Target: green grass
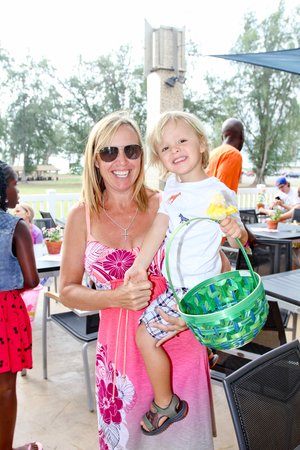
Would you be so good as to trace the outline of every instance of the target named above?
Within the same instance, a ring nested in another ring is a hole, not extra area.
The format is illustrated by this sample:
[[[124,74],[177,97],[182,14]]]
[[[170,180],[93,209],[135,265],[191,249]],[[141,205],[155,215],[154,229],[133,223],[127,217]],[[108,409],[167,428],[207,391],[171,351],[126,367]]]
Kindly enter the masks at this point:
[[[18,182],[18,188],[21,195],[42,194],[46,194],[48,189],[55,189],[59,193],[76,193],[81,192],[82,182],[81,176],[71,175],[60,175],[59,180],[45,181],[36,181],[22,182]]]

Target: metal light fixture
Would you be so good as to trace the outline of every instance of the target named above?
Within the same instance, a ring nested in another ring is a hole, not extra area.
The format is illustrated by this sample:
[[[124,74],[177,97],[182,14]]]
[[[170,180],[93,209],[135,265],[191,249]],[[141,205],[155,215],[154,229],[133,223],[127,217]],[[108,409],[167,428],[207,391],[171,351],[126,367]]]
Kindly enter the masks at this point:
[[[186,80],[185,77],[181,76],[177,77],[178,76],[171,76],[173,77],[169,77],[166,81],[165,79],[165,84],[166,84],[170,87],[174,87],[177,81],[181,83],[182,84],[184,84]]]
[[[169,77],[166,81],[165,79],[165,84],[166,84],[170,87],[174,87],[176,83],[176,82],[178,79],[178,77],[172,76],[173,77]]]

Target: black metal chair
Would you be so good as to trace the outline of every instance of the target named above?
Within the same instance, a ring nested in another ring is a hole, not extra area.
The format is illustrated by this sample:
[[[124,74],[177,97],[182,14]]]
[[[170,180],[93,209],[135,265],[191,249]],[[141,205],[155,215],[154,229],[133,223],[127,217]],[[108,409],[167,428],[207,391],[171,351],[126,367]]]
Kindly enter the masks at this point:
[[[240,209],[239,211],[241,219],[244,224],[249,224],[258,223],[258,217],[255,209]]]
[[[53,227],[52,222],[53,221],[49,218],[44,218],[42,219],[34,219],[33,223],[41,229],[45,228],[48,229],[52,228]]]
[[[263,276],[290,270],[292,269],[292,242],[291,240],[257,237],[252,249],[252,254],[249,258],[254,269],[259,275]],[[236,265],[236,269],[248,269],[245,260],[241,251],[239,251],[237,256]]]
[[[264,355],[246,365],[224,379],[223,383],[236,434],[237,439],[240,450],[294,450],[299,449],[300,437],[300,348],[299,340],[295,340],[270,351]]]
[[[49,219],[51,224],[51,228],[55,228],[57,225],[57,224],[52,216],[50,212],[42,211],[40,211],[40,214],[43,219]]]
[[[292,221],[295,221],[300,223],[300,208],[295,208],[293,212],[292,219]]]
[[[42,344],[43,366],[43,375],[44,379],[48,379],[47,336],[47,324],[49,320],[61,327],[64,331],[82,344],[82,353],[84,374],[87,394],[88,407],[91,412],[94,411],[94,399],[93,388],[91,382],[88,358],[88,347],[97,340],[99,321],[99,312],[90,313],[80,316],[73,311],[61,312],[49,315],[50,299],[52,299],[59,302],[59,294],[47,291],[44,294],[42,328]]]

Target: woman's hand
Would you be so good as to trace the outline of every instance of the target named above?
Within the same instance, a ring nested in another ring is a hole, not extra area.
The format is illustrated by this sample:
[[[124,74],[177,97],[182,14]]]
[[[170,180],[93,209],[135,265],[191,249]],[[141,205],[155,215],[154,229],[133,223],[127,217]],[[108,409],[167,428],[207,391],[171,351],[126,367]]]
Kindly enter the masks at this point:
[[[114,290],[110,291],[113,296],[112,301],[112,307],[124,308],[130,310],[140,310],[148,306],[151,295],[152,287],[152,283],[148,280],[135,283],[128,281],[126,285],[124,283]]]
[[[156,323],[150,324],[155,328],[160,329],[160,330],[168,332],[168,335],[164,338],[161,339],[157,341],[156,346],[157,347],[161,346],[161,345],[181,332],[186,330],[188,328],[184,320],[180,317],[178,317],[170,316],[163,311],[157,307],[157,311],[161,316],[168,323],[167,325]],[[177,305],[174,309],[178,310]]]

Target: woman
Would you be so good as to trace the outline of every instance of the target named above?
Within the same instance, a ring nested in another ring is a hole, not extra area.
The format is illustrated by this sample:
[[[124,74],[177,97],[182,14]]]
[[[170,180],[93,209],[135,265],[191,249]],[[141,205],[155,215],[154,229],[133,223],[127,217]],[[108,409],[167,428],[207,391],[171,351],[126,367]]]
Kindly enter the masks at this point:
[[[132,264],[146,234],[151,225],[159,206],[160,195],[144,186],[144,158],[140,133],[136,124],[124,113],[113,113],[97,123],[92,130],[86,146],[83,182],[83,202],[70,213],[65,230],[60,283],[61,300],[66,306],[89,310],[99,309],[101,316],[98,338],[96,361],[96,381],[99,440],[100,449],[120,449],[137,450],[159,448],[163,450],[175,449],[208,450],[213,448],[210,404],[211,394],[207,352],[195,339],[186,326],[169,325],[173,336],[183,330],[179,337],[165,342],[164,347],[173,362],[173,382],[175,391],[181,392],[190,409],[186,419],[157,437],[144,436],[141,431],[140,420],[152,401],[152,393],[141,356],[136,346],[135,338],[139,317],[149,301],[151,293],[151,282],[145,281],[135,284],[130,282],[124,287],[122,280],[125,272]],[[156,296],[166,288],[160,276],[164,254],[162,246],[153,259],[149,271]],[[81,284],[85,270],[95,289],[89,289]]]

